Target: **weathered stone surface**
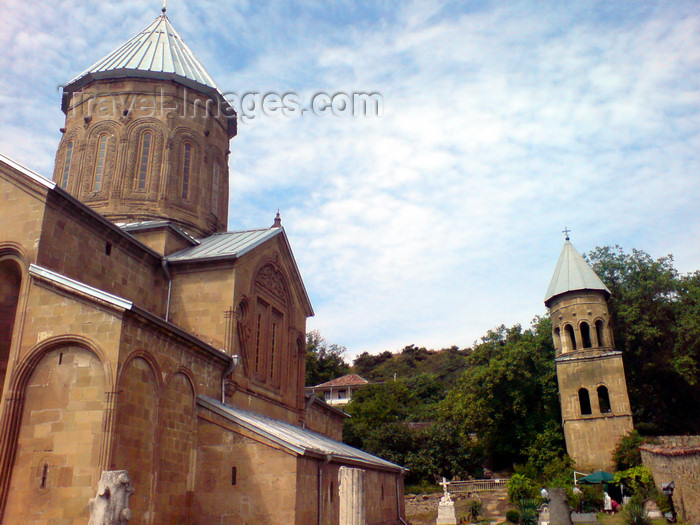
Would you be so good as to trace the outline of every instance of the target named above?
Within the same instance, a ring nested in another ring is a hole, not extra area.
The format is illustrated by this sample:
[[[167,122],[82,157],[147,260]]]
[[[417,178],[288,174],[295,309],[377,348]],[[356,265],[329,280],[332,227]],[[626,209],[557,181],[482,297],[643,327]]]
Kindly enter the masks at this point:
[[[126,470],[119,471],[104,471],[99,482],[96,498],[91,498],[88,506],[90,511],[90,520],[88,525],[126,525],[131,518],[131,512],[129,508],[129,497],[134,490]]]
[[[339,516],[339,525],[365,525],[366,521],[365,515],[365,471],[361,469],[345,467],[340,467],[338,477],[340,503]]]

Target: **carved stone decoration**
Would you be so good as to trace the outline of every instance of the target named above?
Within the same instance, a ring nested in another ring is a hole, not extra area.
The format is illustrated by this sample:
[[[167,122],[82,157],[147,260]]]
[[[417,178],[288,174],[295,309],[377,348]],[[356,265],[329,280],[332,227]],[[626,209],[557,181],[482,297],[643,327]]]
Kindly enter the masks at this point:
[[[255,281],[256,285],[268,291],[282,302],[282,304],[286,306],[287,302],[287,288],[282,273],[271,264],[267,264],[261,268],[256,277]]]
[[[88,525],[126,525],[131,518],[131,512],[129,508],[129,497],[134,490],[126,470],[118,471],[103,471],[99,483],[96,497],[90,499],[88,506],[90,513],[90,519]]]
[[[438,514],[436,524],[439,525],[456,525],[457,521],[454,502],[448,490],[449,483],[443,476],[443,480],[440,484],[443,488],[444,493],[438,505]]]

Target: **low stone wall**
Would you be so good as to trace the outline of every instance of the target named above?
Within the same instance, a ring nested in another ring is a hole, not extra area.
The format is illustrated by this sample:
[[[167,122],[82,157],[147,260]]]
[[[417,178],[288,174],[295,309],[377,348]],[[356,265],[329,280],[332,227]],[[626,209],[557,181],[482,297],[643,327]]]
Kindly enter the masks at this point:
[[[677,512],[685,521],[695,524],[700,524],[700,436],[665,436],[658,438],[657,443],[642,445],[640,448],[643,464],[650,469],[657,487],[660,491],[663,484],[673,481],[675,485],[673,500]]]

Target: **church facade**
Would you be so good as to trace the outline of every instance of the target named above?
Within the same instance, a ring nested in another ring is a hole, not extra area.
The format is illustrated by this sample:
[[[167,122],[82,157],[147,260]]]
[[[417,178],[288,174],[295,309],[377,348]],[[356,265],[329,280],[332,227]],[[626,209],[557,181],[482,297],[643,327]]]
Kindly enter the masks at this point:
[[[634,429],[621,352],[615,349],[607,302],[610,292],[604,284],[570,242],[567,237],[545,297],[545,305],[549,308],[556,356],[555,360],[563,427],[567,452],[575,461],[577,468],[585,470],[610,469],[614,464],[611,454],[619,440]]]
[[[6,156],[0,156],[0,380],[3,389],[0,425],[0,514],[5,524],[86,524],[89,516],[87,505],[104,470],[128,470],[135,491],[131,498],[132,524],[335,524],[359,517],[367,523],[401,523],[404,510],[402,468],[341,443],[344,413],[304,393],[306,319],[314,313],[278,214],[271,227],[228,232],[228,143],[237,133],[235,112],[163,13],[147,28],[64,86],[62,108],[66,115],[52,182]]]

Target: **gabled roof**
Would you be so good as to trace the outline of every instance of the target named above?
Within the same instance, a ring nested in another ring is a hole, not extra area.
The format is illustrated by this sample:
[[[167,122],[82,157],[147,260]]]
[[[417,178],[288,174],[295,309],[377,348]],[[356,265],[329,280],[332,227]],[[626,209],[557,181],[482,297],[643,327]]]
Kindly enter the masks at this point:
[[[173,253],[165,258],[168,263],[192,263],[239,258],[271,239],[278,237],[286,248],[292,262],[293,270],[298,278],[300,291],[307,310],[307,316],[314,315],[313,308],[298,267],[285,232],[283,226],[273,226],[272,228],[256,229],[216,233],[199,241],[198,245]]]
[[[273,228],[257,229],[216,233],[208,237],[199,240],[199,244],[172,254],[167,257],[168,262],[200,261],[225,258],[236,258],[240,257],[266,241],[282,233],[284,228]]]
[[[368,384],[367,380],[356,374],[349,374],[334,379],[330,381],[317,385],[311,388],[345,387],[348,386],[358,386]]]
[[[198,404],[254,433],[271,441],[296,454],[317,457],[325,457],[329,456],[336,461],[363,465],[396,471],[402,471],[402,467],[340,442],[318,433],[297,426],[236,407],[222,404],[217,400],[200,394],[197,399]]]
[[[561,253],[545,296],[544,304],[548,305],[549,301],[556,296],[570,291],[583,290],[599,290],[605,292],[610,296],[610,291],[595,273],[588,264],[567,239],[564,244]]]

